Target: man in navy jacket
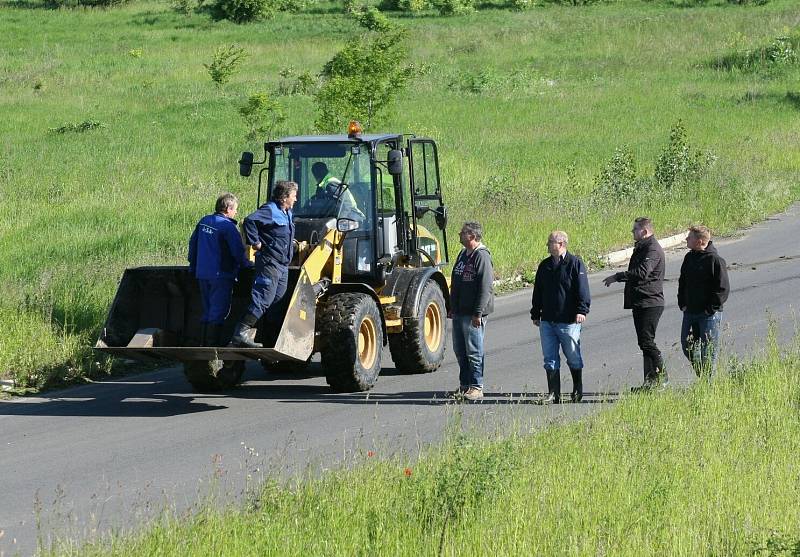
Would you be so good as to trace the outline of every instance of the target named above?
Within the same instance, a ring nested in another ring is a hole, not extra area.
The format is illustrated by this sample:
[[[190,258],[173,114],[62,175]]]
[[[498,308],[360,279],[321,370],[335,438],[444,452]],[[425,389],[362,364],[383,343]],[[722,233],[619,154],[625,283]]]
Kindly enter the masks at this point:
[[[252,291],[252,299],[246,313],[235,329],[232,342],[246,348],[260,348],[263,344],[255,342],[256,323],[269,308],[280,301],[286,293],[288,282],[288,267],[293,255],[294,227],[292,209],[297,199],[298,185],[291,181],[277,181],[273,187],[270,201],[245,218],[244,223],[247,244],[252,246],[256,252],[255,275]]]
[[[540,328],[540,337],[548,386],[548,395],[544,403],[560,404],[560,367],[559,346],[563,352],[571,372],[573,383],[572,402],[579,402],[583,395],[582,378],[583,362],[580,349],[580,332],[589,310],[591,301],[586,267],[580,258],[567,251],[568,235],[562,231],[554,231],[549,236],[547,245],[550,256],[541,262],[536,273],[532,299],[531,318],[536,326]]]
[[[220,346],[220,336],[223,323],[230,310],[233,286],[238,276],[240,268],[252,266],[246,256],[243,242],[234,219],[238,208],[238,200],[232,193],[225,193],[218,198],[215,205],[215,213],[203,217],[196,226],[190,238],[188,258],[191,273],[199,282],[203,307],[201,341],[201,345]]]

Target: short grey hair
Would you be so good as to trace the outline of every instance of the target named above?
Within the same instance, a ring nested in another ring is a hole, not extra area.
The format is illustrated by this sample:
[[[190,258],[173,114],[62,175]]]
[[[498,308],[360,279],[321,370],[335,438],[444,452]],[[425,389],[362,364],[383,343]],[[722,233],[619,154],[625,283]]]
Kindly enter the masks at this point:
[[[215,206],[215,213],[223,213],[232,208],[237,208],[239,203],[238,198],[234,194],[226,192],[219,196],[216,201]]]
[[[298,183],[291,181],[282,180],[275,183],[272,190],[271,200],[277,203],[280,203],[287,199],[292,192],[298,190]]]
[[[482,228],[481,224],[475,221],[468,221],[463,224],[462,229],[466,231],[469,234],[474,235],[477,241],[482,241]]]
[[[550,232],[549,238],[551,238],[557,242],[559,242],[566,246],[568,243],[568,236],[566,232],[558,230]]]

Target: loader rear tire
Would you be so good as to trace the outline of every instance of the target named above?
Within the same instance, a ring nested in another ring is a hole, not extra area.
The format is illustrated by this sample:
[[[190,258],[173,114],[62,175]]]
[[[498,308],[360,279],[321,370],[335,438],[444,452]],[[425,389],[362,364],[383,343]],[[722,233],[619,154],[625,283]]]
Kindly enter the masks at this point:
[[[200,393],[215,392],[232,388],[241,382],[245,366],[244,361],[239,360],[225,361],[216,359],[208,361],[202,360],[184,362],[184,374],[195,391]]]
[[[322,338],[321,359],[328,383],[335,392],[357,392],[369,390],[376,382],[381,370],[381,354],[383,343],[383,333],[380,312],[374,300],[369,295],[360,293],[343,293],[331,296],[324,304],[318,314],[318,325]]]
[[[444,358],[446,343],[447,319],[446,307],[443,292],[437,283],[429,279],[424,285],[419,304],[417,320],[409,323],[407,320],[402,332],[389,335],[389,347],[397,371],[408,374],[432,372],[439,368]]]

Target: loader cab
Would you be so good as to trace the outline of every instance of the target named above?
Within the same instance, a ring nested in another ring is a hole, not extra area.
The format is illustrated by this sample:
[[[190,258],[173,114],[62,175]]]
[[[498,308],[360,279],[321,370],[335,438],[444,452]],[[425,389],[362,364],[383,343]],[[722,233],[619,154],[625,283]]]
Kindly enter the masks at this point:
[[[398,266],[440,266],[448,261],[445,232],[446,214],[441,195],[436,147],[432,140],[409,138],[400,135],[371,135],[359,137],[339,136],[288,137],[266,144],[268,165],[267,198],[277,180],[290,180],[298,183],[298,200],[293,210],[297,240],[316,244],[323,236],[332,219],[349,218],[358,224],[356,229],[347,233],[342,252],[342,281],[379,285],[386,281],[386,274]]]

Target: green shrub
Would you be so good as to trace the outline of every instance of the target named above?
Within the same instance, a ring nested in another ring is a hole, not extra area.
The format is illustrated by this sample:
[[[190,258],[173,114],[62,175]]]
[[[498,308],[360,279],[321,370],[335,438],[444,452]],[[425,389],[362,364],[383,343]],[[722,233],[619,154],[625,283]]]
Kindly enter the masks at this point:
[[[727,70],[737,70],[746,72],[769,71],[781,70],[793,65],[797,64],[799,58],[798,53],[800,49],[800,35],[796,33],[791,35],[787,34],[775,38],[767,45],[754,49],[745,49],[716,58],[711,62],[711,66],[716,69]]]
[[[216,10],[221,18],[227,19],[236,23],[246,23],[266,19],[272,17],[277,10],[277,5],[275,0],[217,0],[216,5]]]
[[[680,120],[671,129],[669,143],[659,157],[656,163],[654,176],[656,183],[664,188],[668,189],[681,182],[689,182],[698,178],[712,165],[716,158],[713,154],[692,149],[686,138],[686,132]]]
[[[239,108],[239,112],[248,127],[247,139],[252,140],[262,137],[270,136],[276,133],[278,128],[285,120],[281,105],[276,101],[271,99],[267,93],[262,92],[251,95],[248,99],[246,104]]]
[[[223,85],[228,82],[235,73],[237,73],[242,62],[246,59],[247,55],[243,48],[233,44],[232,45],[219,47],[215,50],[210,64],[204,64],[208,71],[213,81],[218,85]]]
[[[439,11],[440,15],[446,16],[453,15],[461,15],[471,13],[475,11],[474,0],[436,0],[436,6]]]
[[[292,65],[281,69],[278,72],[282,79],[278,86],[278,93],[281,95],[307,95],[312,94],[318,89],[318,78],[308,71],[298,73]]]
[[[380,10],[387,11],[396,11],[416,13],[432,8],[432,4],[431,0],[381,0],[378,6]]]
[[[608,196],[615,200],[627,199],[635,196],[639,187],[637,183],[637,173],[635,159],[627,145],[616,149],[612,157],[595,179],[596,193],[604,196]]]
[[[50,132],[59,134],[72,133],[81,133],[95,129],[103,128],[107,127],[105,123],[89,119],[90,120],[85,120],[79,123],[68,123],[58,127],[49,129]]]
[[[402,28],[394,28],[383,14],[363,15],[372,10],[363,10],[354,14],[361,26],[371,31],[360,37],[354,38],[325,65],[321,73],[324,82],[315,94],[319,115],[315,122],[317,129],[324,131],[340,130],[349,119],[356,119],[364,123],[366,129],[379,120],[388,108],[389,103],[402,91],[407,83],[416,72],[416,68],[407,62],[408,54],[406,42],[407,32]]]
[[[47,0],[48,5],[55,8],[65,8],[86,7],[109,8],[125,4],[131,0]]]

